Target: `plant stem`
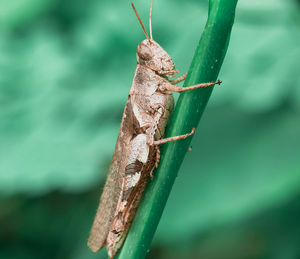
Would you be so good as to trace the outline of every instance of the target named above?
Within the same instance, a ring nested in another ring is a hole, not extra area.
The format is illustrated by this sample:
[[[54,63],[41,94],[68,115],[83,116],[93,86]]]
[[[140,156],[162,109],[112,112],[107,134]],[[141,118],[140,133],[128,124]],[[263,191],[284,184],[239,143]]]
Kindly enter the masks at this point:
[[[145,258],[146,254],[150,247],[155,232],[179,169],[192,139],[192,137],[187,138],[189,139],[171,142],[162,146],[162,155],[158,170],[154,171],[154,179],[150,182],[123,247],[120,252],[118,259],[138,259]],[[226,52],[234,19],[237,0],[210,0],[208,19],[197,48],[186,79],[184,86],[194,85],[199,83],[216,81],[218,75]],[[168,127],[166,136],[174,136],[190,132],[192,128],[196,128],[200,120],[212,91],[214,87],[199,89],[185,92],[181,94],[177,103],[175,110]]]

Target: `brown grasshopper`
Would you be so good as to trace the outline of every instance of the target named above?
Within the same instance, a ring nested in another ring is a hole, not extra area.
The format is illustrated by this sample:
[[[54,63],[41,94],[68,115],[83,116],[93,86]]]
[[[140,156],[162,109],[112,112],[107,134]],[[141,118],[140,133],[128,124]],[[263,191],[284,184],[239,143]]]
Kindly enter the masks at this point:
[[[194,127],[190,133],[168,138],[163,138],[169,118],[173,110],[174,102],[171,91],[179,92],[221,84],[221,80],[215,83],[205,83],[183,88],[175,85],[177,83],[185,79],[186,74],[174,80],[169,80],[169,77],[174,77],[174,73],[178,73],[171,58],[158,43],[153,40],[151,24],[152,2],[151,3],[149,20],[150,34],[150,39],[139,16],[133,4],[131,4],[144,32],[146,39],[139,44],[137,48],[137,66],[133,81],[123,115],[120,130],[108,175],[100,201],[96,216],[89,236],[88,245],[93,252],[97,252],[106,244],[109,256],[113,258],[124,242],[136,212],[148,180],[153,177],[153,171],[158,165],[160,158],[160,154],[159,145],[172,141],[183,139],[188,137],[194,133]]]

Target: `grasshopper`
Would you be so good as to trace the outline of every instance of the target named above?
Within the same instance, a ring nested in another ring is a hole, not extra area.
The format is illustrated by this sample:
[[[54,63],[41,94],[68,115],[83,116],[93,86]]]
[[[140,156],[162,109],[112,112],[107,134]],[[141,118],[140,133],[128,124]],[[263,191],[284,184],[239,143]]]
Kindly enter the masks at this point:
[[[160,151],[159,146],[165,143],[186,138],[194,134],[195,129],[193,128],[190,133],[168,138],[163,138],[167,124],[173,110],[174,104],[172,92],[181,92],[199,88],[211,86],[222,83],[220,81],[195,85],[184,88],[174,85],[186,79],[186,74],[170,81],[169,77],[174,77],[177,71],[171,58],[167,53],[158,43],[154,41],[152,36],[151,19],[153,0],[152,0],[150,9],[149,22],[150,37],[149,37],[139,16],[132,2],[131,5],[138,19],[146,37],[137,47],[137,65],[131,88],[128,97],[122,119],[119,134],[103,192],[100,199],[100,203],[96,214],[88,241],[88,245],[93,252],[97,252],[105,245],[107,246],[108,254],[110,258],[114,257],[123,244],[135,215],[139,204],[148,181],[153,177],[153,170],[158,167],[160,156]]]

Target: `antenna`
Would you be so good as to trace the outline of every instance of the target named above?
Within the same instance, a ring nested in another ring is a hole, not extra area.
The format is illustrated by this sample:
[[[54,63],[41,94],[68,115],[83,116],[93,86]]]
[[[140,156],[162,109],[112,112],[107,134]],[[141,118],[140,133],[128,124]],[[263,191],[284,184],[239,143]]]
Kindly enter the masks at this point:
[[[151,41],[153,39],[152,32],[152,23],[151,22],[152,14],[153,0],[151,0],[150,12],[149,17],[149,25],[150,35]]]
[[[140,23],[144,32],[144,33],[150,43],[150,39],[148,35],[142,22],[139,16],[135,7],[133,3],[131,1],[131,5]]]

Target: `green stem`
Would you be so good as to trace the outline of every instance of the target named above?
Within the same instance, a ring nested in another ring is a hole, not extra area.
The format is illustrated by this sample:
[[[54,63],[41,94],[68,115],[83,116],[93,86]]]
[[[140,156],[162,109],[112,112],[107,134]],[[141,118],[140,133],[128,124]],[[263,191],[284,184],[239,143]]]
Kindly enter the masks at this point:
[[[145,258],[146,254],[150,247],[153,237],[162,214],[172,187],[181,164],[192,139],[192,136],[185,140],[176,141],[163,145],[162,150],[162,156],[159,167],[154,174],[154,179],[150,182],[144,197],[139,208],[124,245],[119,254],[119,259],[138,259]],[[216,81],[218,75],[226,52],[234,19],[237,0],[209,0],[209,11],[207,23],[197,48],[186,80],[184,86],[192,85],[204,82]],[[167,136],[174,136],[190,132],[193,127],[197,127],[212,91],[213,87],[212,87],[185,92],[181,94],[167,130]]]

